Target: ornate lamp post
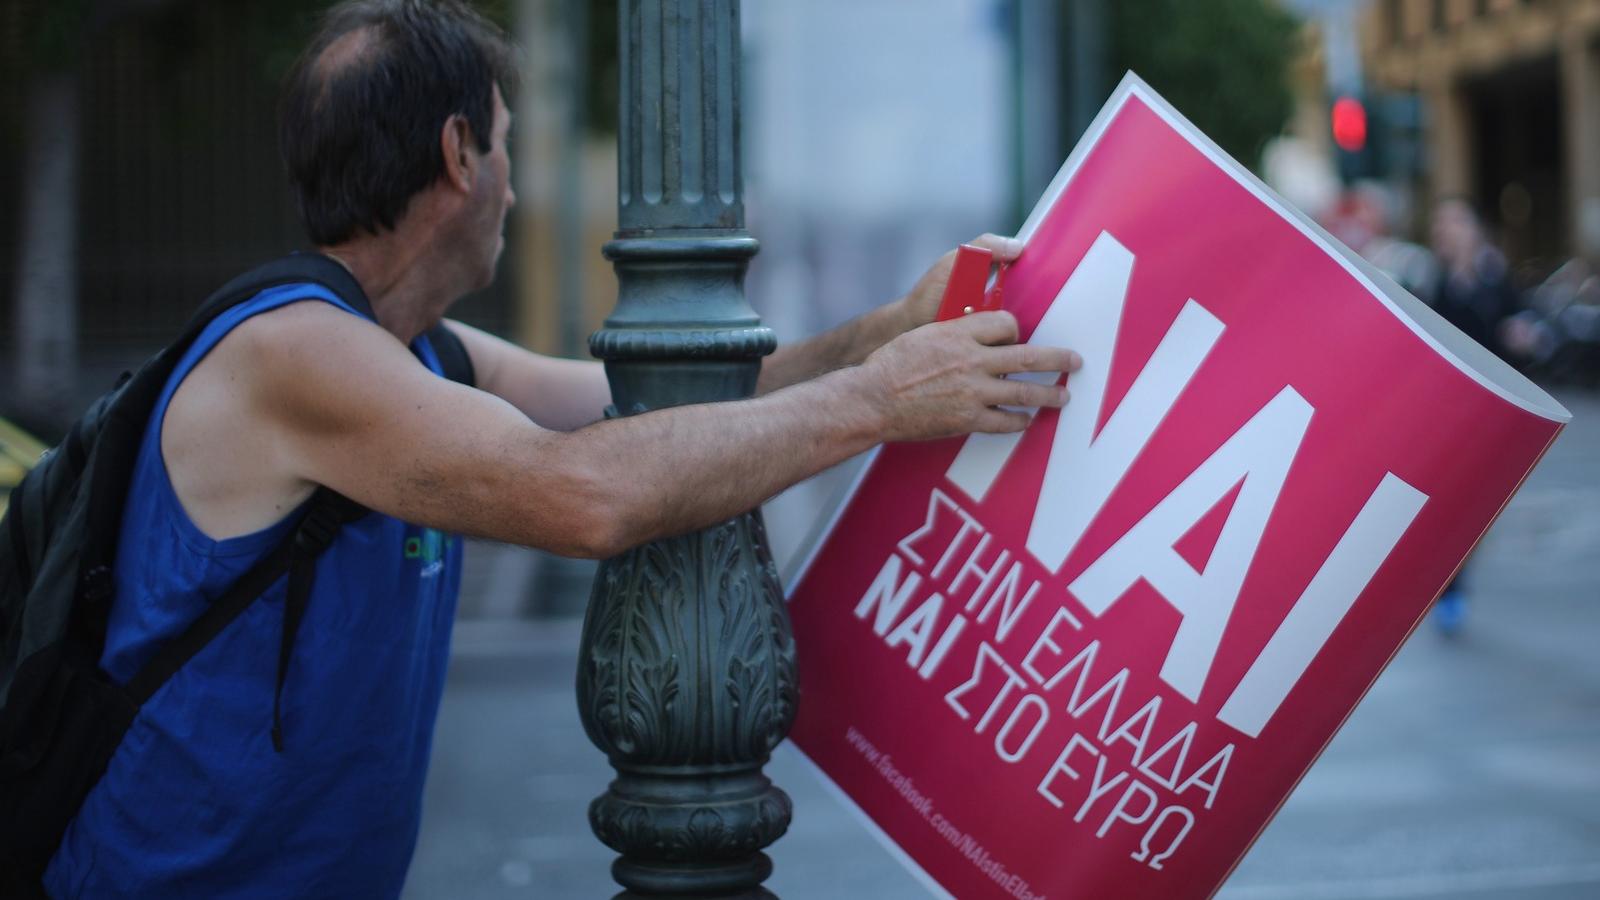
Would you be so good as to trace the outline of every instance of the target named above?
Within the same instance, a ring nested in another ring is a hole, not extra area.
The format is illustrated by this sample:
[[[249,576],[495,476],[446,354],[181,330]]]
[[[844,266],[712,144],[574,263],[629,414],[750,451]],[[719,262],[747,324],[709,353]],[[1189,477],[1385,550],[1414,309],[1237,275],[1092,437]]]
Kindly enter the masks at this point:
[[[612,866],[624,896],[770,897],[760,885],[773,868],[762,850],[787,829],[791,802],[760,770],[793,721],[796,698],[795,662],[789,622],[758,510],[699,533],[646,545],[601,564],[585,620],[577,682],[580,714],[591,740],[606,753],[618,776],[589,809],[596,836],[622,855]],[[743,297],[743,274],[758,245],[744,229],[739,120],[740,31],[737,0],[620,0],[619,231],[605,249],[620,279],[619,305],[589,345],[606,364],[617,416],[682,404],[751,396],[763,358],[776,344]]]

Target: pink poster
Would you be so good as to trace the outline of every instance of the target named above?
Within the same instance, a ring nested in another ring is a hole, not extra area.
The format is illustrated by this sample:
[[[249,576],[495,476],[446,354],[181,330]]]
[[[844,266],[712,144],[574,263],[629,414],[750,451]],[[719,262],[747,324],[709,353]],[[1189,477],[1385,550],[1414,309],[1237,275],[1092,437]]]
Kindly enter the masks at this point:
[[[1205,898],[1216,890],[1316,758],[1569,418],[1555,401],[1337,245],[1226,156],[1132,75],[1116,91],[1021,232],[1027,248],[1005,276],[1004,301],[1032,342],[1073,347],[1085,358],[1065,410],[1040,412],[1026,433],[881,448],[789,589],[802,684],[793,742],[874,824],[933,889],[962,898]]]

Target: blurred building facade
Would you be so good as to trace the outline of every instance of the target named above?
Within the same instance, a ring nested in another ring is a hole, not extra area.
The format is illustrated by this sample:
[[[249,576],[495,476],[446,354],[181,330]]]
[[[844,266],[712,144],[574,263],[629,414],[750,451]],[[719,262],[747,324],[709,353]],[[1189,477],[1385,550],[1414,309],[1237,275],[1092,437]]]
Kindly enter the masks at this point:
[[[1362,52],[1367,83],[1378,90],[1415,95],[1421,102],[1421,126],[1427,154],[1419,188],[1429,200],[1454,196],[1468,199],[1487,218],[1512,260],[1545,273],[1572,255],[1600,260],[1600,0],[1379,0],[1368,4],[1362,15]]]
[[[20,415],[47,435],[55,432],[116,377],[173,337],[200,300],[228,279],[253,265],[307,246],[279,159],[276,119],[278,84],[325,4],[312,0],[102,0],[84,4],[0,4],[0,48],[5,55],[0,83],[0,235],[0,417]],[[510,279],[502,278],[497,288],[463,302],[460,315],[498,329],[511,320]],[[29,43],[52,31],[71,31],[53,53],[33,54]]]

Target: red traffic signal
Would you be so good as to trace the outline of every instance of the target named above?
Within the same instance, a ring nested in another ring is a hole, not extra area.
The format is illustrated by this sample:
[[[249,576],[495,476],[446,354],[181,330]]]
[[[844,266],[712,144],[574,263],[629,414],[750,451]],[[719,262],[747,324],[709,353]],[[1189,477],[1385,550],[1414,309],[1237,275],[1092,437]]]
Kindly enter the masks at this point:
[[[1359,100],[1348,96],[1341,97],[1334,102],[1331,115],[1332,134],[1335,142],[1340,149],[1353,153],[1361,151],[1364,147],[1367,135],[1367,118],[1365,108]]]

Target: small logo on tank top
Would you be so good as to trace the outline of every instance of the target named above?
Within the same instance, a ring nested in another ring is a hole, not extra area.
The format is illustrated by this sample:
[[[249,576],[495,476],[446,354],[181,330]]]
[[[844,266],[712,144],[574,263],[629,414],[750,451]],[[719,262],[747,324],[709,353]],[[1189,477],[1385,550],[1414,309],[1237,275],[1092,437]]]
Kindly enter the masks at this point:
[[[417,560],[423,565],[419,574],[423,577],[430,577],[438,574],[442,569],[442,560],[444,545],[444,536],[440,531],[425,527],[418,533],[407,537],[404,546],[404,557],[409,560]]]

